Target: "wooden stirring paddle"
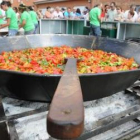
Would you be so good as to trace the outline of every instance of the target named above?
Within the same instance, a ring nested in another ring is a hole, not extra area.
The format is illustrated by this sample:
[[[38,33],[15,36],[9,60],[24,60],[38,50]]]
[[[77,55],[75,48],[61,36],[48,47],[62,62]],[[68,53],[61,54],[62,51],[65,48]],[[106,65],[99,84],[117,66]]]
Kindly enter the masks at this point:
[[[66,64],[64,72],[61,78],[54,95],[50,108],[47,118],[47,130],[50,135],[55,138],[60,139],[74,139],[80,136],[83,131],[84,125],[84,113],[83,98],[80,83],[79,78],[77,72],[77,68],[76,63],[77,65],[77,59],[73,58],[68,58],[68,60]]]

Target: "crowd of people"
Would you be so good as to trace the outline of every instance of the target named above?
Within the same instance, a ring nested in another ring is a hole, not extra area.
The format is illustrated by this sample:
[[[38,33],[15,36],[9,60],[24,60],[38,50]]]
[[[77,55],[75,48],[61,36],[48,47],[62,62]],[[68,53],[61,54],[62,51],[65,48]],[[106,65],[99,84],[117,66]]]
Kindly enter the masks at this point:
[[[12,36],[17,34],[19,29],[23,27],[25,35],[34,34],[36,34],[38,26],[38,20],[43,18],[50,19],[82,19],[89,20],[90,22],[91,30],[94,35],[98,36],[101,34],[100,31],[100,25],[102,21],[107,21],[136,22],[140,22],[140,8],[136,13],[136,7],[135,5],[131,5],[129,10],[124,11],[120,6],[117,6],[115,2],[110,2],[112,3],[104,5],[101,3],[97,5],[96,5],[91,9],[87,8],[86,6],[82,12],[79,8],[71,8],[69,7],[65,9],[66,8],[61,8],[59,7],[53,8],[49,6],[47,7],[45,12],[43,14],[41,9],[35,11],[35,8],[32,6],[28,6],[28,7],[23,4],[20,4],[18,8],[16,7],[11,7],[11,5],[10,1],[3,1],[0,6],[0,30],[3,28],[8,26],[9,32],[9,36]]]
[[[115,2],[111,2],[110,5],[106,5],[101,8],[101,17],[104,22],[104,20],[107,21],[114,21],[129,22],[140,22],[140,10],[136,12],[135,9],[136,11],[136,7],[135,5],[131,5],[128,11],[127,9],[126,11],[121,8],[121,6],[117,6]]]
[[[119,21],[124,22],[122,21],[131,22],[140,22],[140,10],[137,12],[135,11],[136,7],[135,5],[131,5],[129,10],[126,10],[126,11],[121,8],[122,7],[115,4],[117,3],[113,2],[109,3],[111,4],[105,4],[105,5],[101,7],[101,20],[104,21]],[[84,19],[89,20],[89,13],[92,9],[91,10],[87,7],[82,11],[78,8],[72,8],[68,7],[67,9],[58,7],[54,8],[53,8],[49,6],[46,8],[46,12],[43,14],[41,9],[37,11],[38,16],[42,19],[42,18],[55,19],[65,19],[69,18],[74,19]],[[94,8],[98,6],[99,5],[95,5]]]
[[[124,11],[120,6],[117,6],[115,2],[111,2],[110,5],[104,5],[101,3],[96,5],[90,10],[89,14],[90,26],[91,34],[92,34],[96,36],[101,36],[101,34],[100,25],[102,21],[112,21],[129,22],[140,22],[140,8],[137,12],[136,10],[136,6],[135,5],[131,5],[129,9],[129,10]]]
[[[49,6],[46,8],[45,14],[43,14],[41,9],[37,11],[37,13],[39,17],[39,18],[43,19],[41,18],[54,19],[70,19],[68,18],[73,19],[84,19],[88,20],[89,18],[89,13],[90,9],[87,7],[85,7],[84,11],[81,11],[80,8],[73,8],[73,9],[70,7],[69,7],[65,9],[66,8],[61,8],[59,7],[53,8]]]
[[[74,8],[72,9],[69,7],[66,9],[58,7],[54,8],[48,6],[46,9],[45,13],[43,14],[41,9],[37,10],[35,10],[33,6],[25,6],[24,4],[20,4],[18,8],[16,7],[12,7],[11,3],[10,2],[5,0],[0,5],[0,30],[3,28],[8,27],[8,35],[11,36],[17,35],[19,29],[22,28],[24,29],[24,34],[27,35],[32,34],[36,34],[38,26],[38,23],[39,19],[47,18],[50,19],[70,19],[68,18],[77,19],[84,19],[88,20],[89,18],[89,8],[87,7],[86,6],[83,12],[78,8]]]
[[[3,28],[8,27],[8,34],[9,36],[13,36],[17,35],[19,29],[22,28],[24,29],[24,34],[27,35],[32,34],[36,34],[36,33],[38,26],[38,17],[36,12],[35,12],[33,7],[31,6],[28,7],[23,4],[20,4],[18,8],[17,7],[13,7],[12,9],[10,1],[3,1],[0,6],[1,6],[0,11],[0,31]]]

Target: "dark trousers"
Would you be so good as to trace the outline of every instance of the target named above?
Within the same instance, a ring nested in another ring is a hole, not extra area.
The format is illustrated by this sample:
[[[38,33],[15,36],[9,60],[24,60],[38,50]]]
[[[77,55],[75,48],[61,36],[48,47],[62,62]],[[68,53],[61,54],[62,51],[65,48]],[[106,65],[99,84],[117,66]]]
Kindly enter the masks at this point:
[[[35,29],[33,33],[34,34],[36,34],[38,26],[38,24],[33,24],[35,25]]]
[[[90,31],[91,35],[97,36],[97,37],[101,36],[101,31],[100,26],[97,26],[90,24]]]

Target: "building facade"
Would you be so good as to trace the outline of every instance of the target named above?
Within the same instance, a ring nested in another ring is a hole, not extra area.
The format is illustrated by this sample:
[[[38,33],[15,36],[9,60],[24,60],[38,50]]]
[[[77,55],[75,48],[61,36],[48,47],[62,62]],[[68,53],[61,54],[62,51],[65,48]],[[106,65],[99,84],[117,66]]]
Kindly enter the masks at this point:
[[[116,2],[117,5],[121,6],[124,10],[129,8],[129,7],[131,4],[140,5],[140,0],[11,0],[11,1],[13,5],[14,6],[18,7],[18,5],[22,2],[27,5],[29,6],[30,5],[36,5],[36,7],[40,9],[45,8],[48,6],[53,7],[59,6],[62,7],[72,7],[70,8],[77,6],[86,6],[90,8],[91,8],[96,4],[102,2],[104,4],[108,4],[113,1]],[[1,1],[3,0],[0,0]]]
[[[22,4],[22,1],[25,5],[29,6],[34,5],[35,0],[11,0],[12,6],[13,7],[18,7],[21,2]]]
[[[113,1],[117,4],[117,5],[122,7],[122,9],[127,10],[125,9],[129,9],[130,5],[134,4],[135,5],[137,6],[140,5],[140,0],[91,0],[91,7],[96,4],[102,2],[104,4],[108,4]]]
[[[56,6],[63,7],[70,7],[73,8],[71,7],[81,6],[85,6],[90,7],[90,5],[91,3],[87,1],[89,0],[50,0],[52,1],[48,0],[35,0],[35,4],[36,4],[38,8],[44,8],[48,6],[53,7],[58,7]]]
[[[82,6],[89,6],[87,7],[91,8],[96,4],[97,4],[101,2],[104,4],[108,4],[113,1],[116,2],[117,5],[121,6],[124,10],[129,9],[129,8],[131,4],[140,5],[140,0],[35,0],[35,4],[36,4],[38,8],[44,8],[48,6],[54,7],[58,6],[63,7],[67,7]]]

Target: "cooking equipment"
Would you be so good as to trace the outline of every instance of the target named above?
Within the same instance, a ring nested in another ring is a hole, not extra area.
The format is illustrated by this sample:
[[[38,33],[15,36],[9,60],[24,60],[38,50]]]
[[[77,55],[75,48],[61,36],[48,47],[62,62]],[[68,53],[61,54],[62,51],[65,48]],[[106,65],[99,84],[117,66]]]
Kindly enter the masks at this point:
[[[83,131],[84,127],[84,111],[83,100],[79,78],[77,72],[77,59],[73,58],[68,58],[63,75],[62,76],[59,83],[53,98],[49,112],[47,116],[47,128],[48,132],[52,137],[60,139],[64,139],[65,138],[70,139],[74,139],[80,136]]]
[[[61,75],[44,75],[24,73],[5,70],[0,70],[0,92],[1,92],[8,96],[14,97],[20,99],[36,101],[40,101],[51,102],[57,86],[60,79]],[[140,69],[135,70],[108,73],[94,74],[83,74],[79,75],[83,96],[84,101],[88,101],[97,99],[112,95],[112,94],[116,93],[125,89],[134,83],[140,76]],[[85,36],[63,35],[31,35],[29,36],[22,36],[14,37],[0,38],[0,52],[6,51],[19,50],[23,49],[40,47],[68,45],[74,47],[78,46],[85,47],[88,49],[90,49],[93,39],[93,37]],[[98,38],[95,42],[93,49],[100,49],[108,52],[112,52],[125,57],[133,57],[139,65],[140,63],[140,56],[139,54],[140,50],[140,46],[137,44],[124,41],[120,41],[115,39],[103,38]]]
[[[140,115],[140,97],[134,92],[130,93],[126,90],[125,92],[121,92],[117,93],[105,98],[100,99],[87,102],[84,102],[85,114],[84,133],[77,139],[82,140],[92,139],[99,140],[120,140],[125,139],[127,140],[134,139],[134,137],[139,137],[140,123],[140,119],[136,118]],[[7,136],[12,140],[19,140],[24,139],[32,140],[36,139],[43,140],[53,140],[53,138],[47,134],[46,129],[46,114],[48,113],[49,105],[48,103],[32,102],[20,100],[8,97],[3,97],[0,92],[0,116],[1,124],[4,120],[7,126],[0,127],[1,133],[3,133],[3,129],[7,129]],[[140,83],[136,82],[138,87]],[[4,107],[4,112],[2,111]],[[140,93],[140,87],[139,90]],[[4,134],[5,136],[5,131]]]

